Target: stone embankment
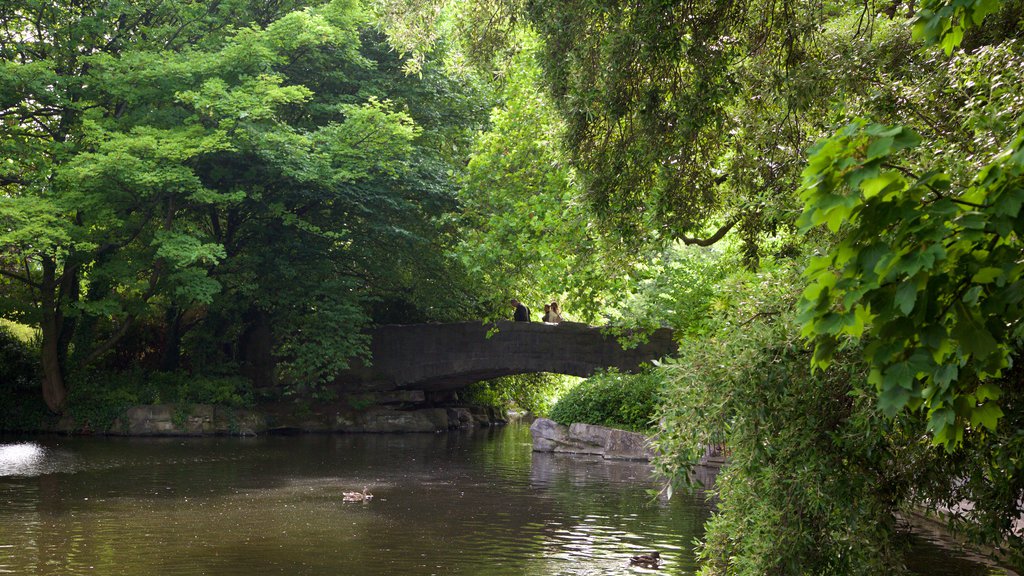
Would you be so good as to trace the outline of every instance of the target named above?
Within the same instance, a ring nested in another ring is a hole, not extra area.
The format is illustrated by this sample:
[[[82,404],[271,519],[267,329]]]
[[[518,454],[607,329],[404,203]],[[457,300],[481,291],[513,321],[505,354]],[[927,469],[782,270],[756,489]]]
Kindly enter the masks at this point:
[[[537,418],[531,426],[533,450],[539,452],[547,452],[594,455],[607,459],[643,460],[648,461],[653,457],[654,453],[649,440],[645,435],[633,432],[593,425],[578,423],[566,426],[544,418]]]
[[[54,431],[66,433],[95,433],[134,436],[158,436],[253,435],[305,432],[317,433],[338,432],[398,433],[435,432],[500,424],[506,422],[505,415],[494,409],[480,406],[403,409],[377,405],[359,409],[338,405],[314,407],[301,407],[291,404],[262,406],[255,410],[226,408],[209,405],[176,406],[171,404],[137,406],[130,408],[106,430],[95,430],[86,423],[78,423],[68,418],[62,419]]]
[[[631,460],[650,461],[655,455],[650,439],[645,435],[613,428],[577,423],[566,426],[544,418],[537,418],[531,426],[532,444],[534,452],[598,456],[606,460]],[[708,487],[712,486],[721,467],[725,465],[727,458],[723,447],[708,447],[698,464],[690,471],[691,479],[701,485]]]

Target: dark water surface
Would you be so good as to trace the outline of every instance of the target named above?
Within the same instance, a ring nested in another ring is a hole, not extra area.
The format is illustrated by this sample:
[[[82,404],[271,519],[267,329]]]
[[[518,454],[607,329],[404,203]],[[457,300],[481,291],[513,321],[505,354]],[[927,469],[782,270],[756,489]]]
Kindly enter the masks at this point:
[[[648,465],[531,453],[528,426],[512,425],[504,428],[432,435],[358,435],[177,439],[62,438],[0,439],[0,574],[37,575],[365,575],[484,575],[591,576],[617,574],[691,574],[697,569],[691,549],[710,510],[702,495],[677,494],[670,500],[649,495],[655,488]],[[925,540],[912,559],[918,573],[934,575],[985,575],[989,570]],[[629,556],[659,549],[666,564],[658,572],[628,566]],[[369,503],[343,503],[341,493],[366,488],[375,496]]]

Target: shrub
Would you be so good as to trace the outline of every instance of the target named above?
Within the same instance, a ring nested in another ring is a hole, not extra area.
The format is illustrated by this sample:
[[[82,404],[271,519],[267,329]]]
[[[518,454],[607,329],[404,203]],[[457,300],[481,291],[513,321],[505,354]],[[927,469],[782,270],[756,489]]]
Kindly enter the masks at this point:
[[[95,371],[83,372],[73,375],[69,387],[68,412],[81,427],[100,432],[108,430],[117,418],[133,405],[170,403],[178,405],[186,414],[194,404],[210,404],[234,407],[246,407],[254,405],[254,395],[250,381],[242,377],[195,375],[182,372],[149,372],[136,370],[127,372],[107,372]]]
[[[660,371],[651,369],[640,374],[624,374],[611,370],[596,375],[579,384],[559,399],[550,412],[550,418],[562,424],[582,423],[606,426],[641,432],[652,430],[664,382]]]
[[[44,427],[47,420],[52,418],[42,399],[39,388],[39,366],[38,357],[31,342],[24,333],[18,334],[14,328],[21,325],[0,324],[0,429],[10,431],[22,431],[37,430]]]
[[[8,325],[0,324],[0,387],[6,390],[15,388],[22,389],[35,387],[37,383],[37,376],[39,367],[38,358],[30,343],[20,336]]]

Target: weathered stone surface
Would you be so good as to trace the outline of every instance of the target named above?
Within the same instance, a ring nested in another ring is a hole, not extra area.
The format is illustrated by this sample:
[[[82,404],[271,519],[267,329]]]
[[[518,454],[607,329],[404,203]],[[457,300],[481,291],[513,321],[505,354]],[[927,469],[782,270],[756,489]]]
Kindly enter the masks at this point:
[[[139,436],[212,435],[216,434],[233,435],[254,435],[266,431],[266,422],[262,416],[250,410],[218,408],[210,405],[197,405],[181,408],[171,404],[136,406],[128,409],[123,418],[116,420],[109,433]]]
[[[551,420],[543,418],[537,418],[531,425],[530,429],[531,431],[533,450],[539,452],[554,452],[557,447],[569,444],[569,431],[568,427],[560,425]]]
[[[214,422],[215,434],[253,436],[267,432],[266,417],[252,410],[217,407],[215,411]]]
[[[449,424],[450,428],[457,428],[461,429],[474,427],[477,423],[472,413],[468,408],[462,407],[447,408]]]
[[[352,432],[435,432],[449,429],[448,410],[441,408],[425,409],[404,411],[396,410],[381,406],[377,406],[358,413],[341,416],[336,420],[337,426],[337,431]]]
[[[569,437],[575,442],[590,446],[599,447],[603,447],[608,444],[612,432],[611,428],[581,423],[574,423],[569,426]]]
[[[577,323],[548,324],[499,321],[493,324],[474,322],[443,324],[391,325],[378,327],[371,334],[372,368],[353,360],[353,368],[340,376],[337,384],[346,388],[364,386],[368,381],[384,390],[398,388],[422,390],[432,393],[460,389],[474,382],[515,374],[546,372],[588,377],[598,369],[613,367],[625,372],[632,372],[678,350],[670,329],[657,329],[645,343],[625,351],[615,337],[606,334],[599,328]],[[440,403],[440,396],[428,394],[427,401]]]
[[[586,424],[575,423],[568,427],[556,423],[548,419],[537,418],[530,427],[533,440],[533,450],[539,452],[549,452],[598,455],[606,459],[649,460],[654,456],[647,438],[642,434]]]
[[[180,409],[172,404],[135,406],[129,409],[107,430],[94,430],[75,422],[71,417],[62,418],[52,431],[68,433],[104,433],[118,435],[147,436],[252,435],[287,432],[437,432],[451,429],[493,425],[504,421],[503,415],[491,409],[476,407],[398,409],[392,406],[379,405],[360,410],[348,408],[340,404],[315,410],[292,404],[283,403],[279,405],[266,405],[258,412],[252,410],[217,407],[209,405],[193,405]]]
[[[611,430],[605,448],[604,457],[612,459],[636,459],[651,460],[655,456],[650,441],[645,435],[621,430]]]
[[[507,415],[502,411],[492,407],[476,406],[468,406],[468,408],[476,425],[481,426],[492,426],[498,424],[505,424],[508,420]]]

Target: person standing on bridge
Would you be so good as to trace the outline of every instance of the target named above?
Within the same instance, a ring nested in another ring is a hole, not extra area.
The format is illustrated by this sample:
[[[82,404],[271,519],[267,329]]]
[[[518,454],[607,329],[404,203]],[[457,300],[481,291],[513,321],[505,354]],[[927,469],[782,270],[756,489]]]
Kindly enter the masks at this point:
[[[530,310],[523,304],[514,298],[509,301],[515,310],[513,319],[517,322],[530,322]]]
[[[547,322],[555,324],[561,323],[564,320],[561,314],[559,305],[558,305],[557,301],[552,301],[550,305],[546,305],[546,308],[550,310],[549,316]]]

